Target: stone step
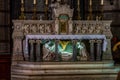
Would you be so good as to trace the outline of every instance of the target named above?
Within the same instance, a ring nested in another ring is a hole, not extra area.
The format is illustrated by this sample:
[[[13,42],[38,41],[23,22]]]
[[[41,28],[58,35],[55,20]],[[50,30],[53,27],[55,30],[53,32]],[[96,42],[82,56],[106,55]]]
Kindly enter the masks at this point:
[[[115,80],[117,76],[117,74],[119,70],[119,68],[114,67],[114,66],[113,62],[106,61],[102,62],[89,62],[83,61],[85,62],[21,62],[17,63],[17,65],[12,66],[11,69],[11,80],[77,80],[75,79],[80,80],[89,80],[87,79],[92,80]]]
[[[80,74],[116,74],[119,72],[115,69],[99,69],[101,70],[97,69],[91,69],[81,70],[83,69],[79,70],[80,69],[76,70],[12,70],[12,74],[21,75],[70,75],[77,74],[75,75]]]
[[[112,75],[108,74],[106,75],[68,75],[58,76],[60,75],[56,76],[28,76],[16,75],[12,75],[12,76],[11,80],[116,80],[117,75]]]
[[[58,75],[63,74],[114,74],[118,73],[119,69],[118,71],[118,68],[115,68],[113,63],[109,62],[85,62],[87,63],[83,62],[71,62],[73,63],[69,62],[40,62],[42,63],[38,62],[40,63],[36,62],[38,63],[33,62],[35,63],[31,62],[21,62],[23,63],[19,63],[15,66],[12,66],[12,70],[11,68],[12,74],[16,73],[14,74],[27,75],[56,75],[60,74]]]
[[[23,69],[38,69],[36,70],[47,69],[45,70],[49,69],[47,70],[52,69],[65,69],[63,70],[68,69],[97,69],[100,68],[101,69],[108,68],[106,69],[110,68],[114,68],[114,66],[113,62],[33,62],[35,63],[31,62],[23,62],[21,63],[17,63],[19,64],[15,67],[19,68],[19,67]]]

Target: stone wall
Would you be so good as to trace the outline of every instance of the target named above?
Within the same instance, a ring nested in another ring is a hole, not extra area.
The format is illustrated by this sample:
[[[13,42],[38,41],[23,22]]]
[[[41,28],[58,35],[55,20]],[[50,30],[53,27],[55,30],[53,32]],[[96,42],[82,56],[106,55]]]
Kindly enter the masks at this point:
[[[1,0],[0,3],[0,54],[3,53],[9,53],[10,51],[10,42],[9,44],[10,40],[10,3],[9,5],[10,1],[11,0],[3,1],[5,0]]]
[[[113,14],[113,22],[111,26],[112,26],[112,30],[114,35],[118,37],[120,40],[120,33],[119,35],[120,27],[120,0],[114,0]]]

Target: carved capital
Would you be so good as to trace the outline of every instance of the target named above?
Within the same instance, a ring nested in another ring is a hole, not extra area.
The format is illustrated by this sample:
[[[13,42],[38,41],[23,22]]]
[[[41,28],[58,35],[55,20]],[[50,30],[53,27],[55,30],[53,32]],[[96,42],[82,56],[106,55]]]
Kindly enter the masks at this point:
[[[89,40],[90,43],[95,43],[95,40]]]
[[[12,37],[14,39],[23,39],[23,35],[24,36],[22,32],[13,32]]]
[[[31,44],[35,43],[35,40],[29,40],[30,45]]]
[[[102,40],[96,40],[97,43],[102,43]]]
[[[39,44],[41,43],[41,40],[36,40],[36,43]]]

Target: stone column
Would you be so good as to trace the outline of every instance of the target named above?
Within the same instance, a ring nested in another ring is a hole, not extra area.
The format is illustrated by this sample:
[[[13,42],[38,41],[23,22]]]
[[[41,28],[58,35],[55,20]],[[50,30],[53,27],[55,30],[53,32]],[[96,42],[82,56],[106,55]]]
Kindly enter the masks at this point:
[[[102,52],[101,46],[102,40],[98,40],[96,41],[97,43],[97,49],[96,60],[99,61],[101,60],[101,54],[102,56],[101,52]]]
[[[56,59],[54,60],[59,61],[60,61],[59,55],[60,56],[58,52],[58,48],[59,40],[55,40],[55,49]]]
[[[39,62],[40,62],[42,58],[41,53],[41,40],[36,40],[36,44],[37,42],[36,47],[36,61]]]
[[[94,46],[95,40],[91,40],[89,41],[90,43],[90,61],[94,61],[95,60],[94,49],[95,51]]]
[[[17,63],[17,61],[24,61],[24,57],[23,54],[24,56],[23,51],[23,47],[22,43],[23,37],[23,33],[19,31],[15,31],[15,29],[12,35],[13,39],[13,48],[12,61],[12,65],[18,64]]]
[[[77,55],[76,48],[76,44],[77,40],[74,40],[72,41],[73,45],[73,55],[72,59],[73,61],[77,61]]]
[[[34,46],[35,40],[29,40],[30,46],[29,50],[30,50],[29,62],[30,61],[34,61],[35,60],[34,53]]]
[[[12,60],[15,61],[20,61],[24,60],[23,56],[22,43],[22,39],[20,37],[16,37],[13,41],[13,53]]]
[[[12,61],[12,65],[14,65],[19,64],[16,62],[20,61],[24,61],[23,47],[22,40],[23,42],[24,35],[22,31],[22,24],[20,22],[14,21],[13,20],[14,27],[12,28],[14,28],[12,36],[13,40],[13,48]]]

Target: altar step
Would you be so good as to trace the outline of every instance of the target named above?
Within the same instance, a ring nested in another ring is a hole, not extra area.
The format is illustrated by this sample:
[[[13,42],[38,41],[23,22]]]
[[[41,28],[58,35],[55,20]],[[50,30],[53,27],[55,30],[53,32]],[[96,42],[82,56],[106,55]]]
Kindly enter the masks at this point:
[[[11,72],[12,76],[11,80],[116,80],[117,74],[119,70],[119,68],[115,68],[113,62],[106,61],[104,62],[19,62],[17,65],[13,66],[12,67]]]

